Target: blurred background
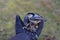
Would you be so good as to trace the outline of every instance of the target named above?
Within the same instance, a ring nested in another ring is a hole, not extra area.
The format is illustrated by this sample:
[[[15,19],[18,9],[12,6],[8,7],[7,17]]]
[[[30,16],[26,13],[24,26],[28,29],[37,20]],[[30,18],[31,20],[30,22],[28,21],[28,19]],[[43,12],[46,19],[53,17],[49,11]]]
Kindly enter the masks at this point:
[[[42,35],[51,35],[55,36],[56,40],[60,40],[60,0],[0,0],[0,40],[8,40],[13,36],[15,35],[15,17],[17,14],[21,16],[22,19],[22,21],[27,12],[32,12],[37,13],[45,17],[46,19],[47,17],[47,22],[45,22],[44,27],[40,36],[38,40],[43,40],[41,39],[45,36]]]

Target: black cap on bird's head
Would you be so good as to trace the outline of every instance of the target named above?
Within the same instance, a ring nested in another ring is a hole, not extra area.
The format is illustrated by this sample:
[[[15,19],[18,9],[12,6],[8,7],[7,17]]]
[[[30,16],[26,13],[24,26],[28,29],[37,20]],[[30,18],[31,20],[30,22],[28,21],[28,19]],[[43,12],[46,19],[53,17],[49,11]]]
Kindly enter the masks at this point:
[[[41,22],[41,20],[45,21],[46,19],[38,14],[34,14],[34,16],[32,16],[29,20],[32,22],[37,23]]]

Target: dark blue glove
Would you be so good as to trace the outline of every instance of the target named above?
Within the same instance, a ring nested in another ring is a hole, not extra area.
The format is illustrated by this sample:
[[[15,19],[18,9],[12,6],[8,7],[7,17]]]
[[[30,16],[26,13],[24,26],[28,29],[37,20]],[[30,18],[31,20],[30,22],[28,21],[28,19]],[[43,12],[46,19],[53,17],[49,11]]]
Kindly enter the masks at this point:
[[[19,15],[16,15],[16,20],[15,24],[16,34],[18,34],[22,32],[23,32],[22,26],[23,28],[24,26],[24,24],[22,20]]]

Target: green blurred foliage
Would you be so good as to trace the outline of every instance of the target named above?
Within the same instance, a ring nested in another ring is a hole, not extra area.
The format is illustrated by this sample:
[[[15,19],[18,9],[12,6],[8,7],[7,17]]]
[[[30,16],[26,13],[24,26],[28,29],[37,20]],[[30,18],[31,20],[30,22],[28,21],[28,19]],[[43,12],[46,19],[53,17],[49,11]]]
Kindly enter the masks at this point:
[[[42,35],[44,35],[49,34],[47,35],[51,34],[55,36],[57,40],[60,40],[60,0],[46,0],[42,3],[42,0],[0,0],[0,40],[8,40],[13,36],[15,35],[15,17],[17,14],[21,16],[22,19],[22,21],[27,12],[31,12],[38,13],[48,19],[47,20],[47,21],[44,25],[44,27],[41,34],[39,38],[39,40],[42,40]],[[44,3],[46,2],[46,4],[42,4]],[[49,3],[51,4],[48,4]]]

